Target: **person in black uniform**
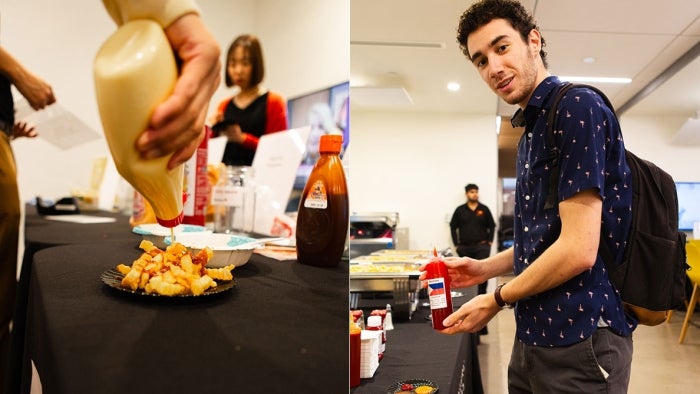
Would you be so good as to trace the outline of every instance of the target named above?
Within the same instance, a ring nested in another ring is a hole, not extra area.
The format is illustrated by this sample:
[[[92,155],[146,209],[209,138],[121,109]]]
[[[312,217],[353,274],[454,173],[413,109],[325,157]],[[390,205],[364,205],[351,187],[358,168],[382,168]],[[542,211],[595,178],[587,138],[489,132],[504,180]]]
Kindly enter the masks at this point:
[[[464,256],[480,260],[489,257],[491,248],[495,233],[495,222],[489,208],[485,205],[479,202],[479,189],[477,185],[469,183],[465,188],[465,192],[467,199],[466,203],[457,207],[454,212],[450,222],[451,236],[457,252],[458,256],[463,257]],[[486,281],[478,285],[478,294],[485,294],[487,286]],[[489,332],[485,326],[478,334],[485,335]]]

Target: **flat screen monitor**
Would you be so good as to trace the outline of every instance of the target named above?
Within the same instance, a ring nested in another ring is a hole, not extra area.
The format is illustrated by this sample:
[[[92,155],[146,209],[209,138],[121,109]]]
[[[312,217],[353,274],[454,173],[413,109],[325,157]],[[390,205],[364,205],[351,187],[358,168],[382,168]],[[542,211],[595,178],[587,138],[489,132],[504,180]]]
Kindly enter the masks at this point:
[[[293,98],[288,100],[288,117],[290,128],[296,128],[307,126],[311,129],[307,141],[306,150],[298,168],[291,195],[285,212],[297,212],[300,197],[312,168],[318,157],[318,149],[321,134],[343,134],[343,143],[340,156],[343,157],[350,141],[349,122],[349,81],[348,81]]]
[[[700,182],[676,182],[679,210],[679,230],[686,231],[693,231],[693,223],[700,220]]]

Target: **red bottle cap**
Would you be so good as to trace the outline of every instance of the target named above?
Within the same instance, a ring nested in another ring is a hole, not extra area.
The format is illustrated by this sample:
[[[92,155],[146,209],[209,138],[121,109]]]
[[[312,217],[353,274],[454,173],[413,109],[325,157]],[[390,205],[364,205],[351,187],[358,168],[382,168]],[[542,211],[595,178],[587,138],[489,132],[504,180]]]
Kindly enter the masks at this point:
[[[175,227],[180,224],[183,223],[184,216],[184,212],[180,212],[180,213],[177,217],[170,219],[163,219],[158,217],[156,218],[158,223],[159,224],[164,227],[171,228]]]
[[[339,134],[325,134],[320,137],[319,153],[340,153],[342,146],[343,140],[343,136]]]

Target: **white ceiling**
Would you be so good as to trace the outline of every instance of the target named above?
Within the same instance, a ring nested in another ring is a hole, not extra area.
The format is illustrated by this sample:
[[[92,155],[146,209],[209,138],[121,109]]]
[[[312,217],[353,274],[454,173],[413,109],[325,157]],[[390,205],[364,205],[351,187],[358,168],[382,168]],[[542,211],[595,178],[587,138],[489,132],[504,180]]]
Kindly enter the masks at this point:
[[[700,0],[522,0],[527,9],[533,12],[545,40],[550,72],[556,75],[628,77],[633,80],[629,85],[597,84],[618,108],[649,86],[659,86],[626,110],[625,114],[646,115],[669,115],[694,117],[700,109],[700,59],[692,59],[688,65],[659,85],[656,79],[700,41]],[[473,67],[463,56],[456,42],[456,28],[460,15],[474,1],[453,0],[351,0],[351,97],[354,109],[377,110],[444,111],[471,114],[510,115],[514,108],[501,103],[480,79]],[[446,90],[447,82],[459,82],[463,88],[458,93]],[[586,64],[581,59],[593,56],[596,60],[595,64]]]

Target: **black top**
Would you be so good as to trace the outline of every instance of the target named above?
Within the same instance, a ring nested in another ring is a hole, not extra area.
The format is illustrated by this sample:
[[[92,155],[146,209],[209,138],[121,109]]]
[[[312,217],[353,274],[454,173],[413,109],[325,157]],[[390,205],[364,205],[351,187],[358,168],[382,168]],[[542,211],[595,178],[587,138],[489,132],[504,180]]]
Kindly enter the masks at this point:
[[[488,242],[492,242],[494,237],[495,222],[489,208],[484,205],[479,203],[476,209],[472,211],[466,203],[457,207],[450,222],[451,233],[453,242],[457,247],[458,245],[467,246],[474,245],[484,241]]]
[[[9,79],[4,75],[0,75],[0,121],[5,122],[9,126],[14,124],[14,103],[11,88],[11,83]],[[8,126],[8,130],[2,130],[6,132],[11,132],[12,128]]]
[[[267,118],[267,103],[269,91],[261,95],[245,108],[239,108],[232,99],[225,109],[223,123],[234,124],[238,124],[244,132],[255,136],[259,138],[265,133]],[[223,162],[227,165],[240,166],[251,166],[255,153],[255,149],[251,149],[235,142],[228,142],[226,145],[223,158]],[[215,126],[215,134],[218,134]]]

